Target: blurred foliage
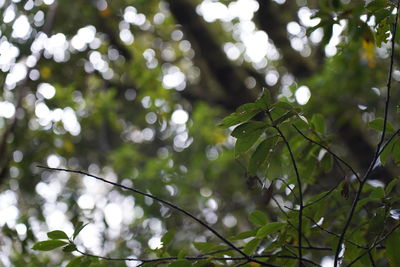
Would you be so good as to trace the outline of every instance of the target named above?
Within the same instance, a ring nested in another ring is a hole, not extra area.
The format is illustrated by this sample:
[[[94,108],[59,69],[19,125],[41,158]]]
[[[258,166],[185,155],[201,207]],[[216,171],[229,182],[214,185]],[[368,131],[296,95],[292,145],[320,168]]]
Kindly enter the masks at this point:
[[[20,1],[0,0],[1,23],[0,28],[0,78],[4,85],[0,97],[0,266],[138,266],[141,262],[145,266],[216,266],[231,265],[260,266],[256,261],[224,261],[223,257],[241,256],[226,243],[201,225],[173,208],[148,197],[102,183],[84,175],[40,169],[37,165],[80,170],[160,198],[176,205],[203,221],[254,259],[278,266],[297,266],[299,249],[299,209],[302,210],[302,251],[306,267],[332,260],[354,199],[359,200],[345,236],[342,263],[357,266],[399,266],[399,224],[400,214],[397,173],[400,162],[400,143],[397,136],[399,95],[396,89],[400,76],[397,65],[392,72],[393,86],[386,127],[384,113],[391,40],[396,14],[395,1],[380,0],[364,1],[329,0],[307,1],[239,0],[235,1],[145,0],[100,0],[86,1],[36,0]],[[278,19],[264,18],[270,27],[255,19],[265,3],[282,11]],[[291,73],[291,62],[311,62],[317,67],[306,77]],[[366,172],[385,125],[386,137],[376,167]],[[323,147],[328,148],[353,167],[361,178],[367,172],[369,176],[365,183],[359,182],[353,172]],[[399,60],[397,33],[394,60]],[[189,30],[207,31],[206,35],[198,36]],[[226,85],[244,85],[240,92]],[[304,102],[300,98],[309,93],[311,97]],[[360,183],[364,190],[357,197]],[[206,51],[210,46],[220,51]],[[153,262],[151,259],[173,257]],[[299,179],[303,187],[299,193]]]

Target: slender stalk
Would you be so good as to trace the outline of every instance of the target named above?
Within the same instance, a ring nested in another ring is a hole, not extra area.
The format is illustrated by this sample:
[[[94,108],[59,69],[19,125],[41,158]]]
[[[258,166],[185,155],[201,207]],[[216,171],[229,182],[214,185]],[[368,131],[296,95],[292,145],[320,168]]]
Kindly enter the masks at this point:
[[[79,174],[88,176],[103,182],[117,187],[123,189],[148,197],[160,203],[162,203],[180,212],[189,217],[210,231],[222,241],[234,250],[240,254],[246,259],[250,261],[258,263],[265,266],[273,266],[273,265],[262,262],[252,258],[248,255],[219,233],[213,228],[189,212],[182,208],[174,204],[153,195],[145,192],[113,182],[109,181],[105,179],[80,170],[72,170],[60,168],[52,168],[40,165],[37,166],[37,167],[49,170],[56,171],[62,171],[66,172]]]
[[[400,227],[400,224],[397,224],[396,226],[391,229],[388,233],[379,240],[373,243],[367,250],[362,253],[355,259],[351,262],[349,263],[348,267],[353,265],[355,263],[365,255],[368,253],[370,253],[373,249],[377,248],[378,244],[379,244],[386,240],[394,231]]]
[[[311,202],[304,206],[304,208],[306,208],[311,206],[317,203],[331,194],[340,184],[340,182],[338,183],[323,195],[319,198]]]
[[[380,156],[388,145],[389,145],[394,138],[395,137],[398,135],[399,135],[400,131],[400,129],[399,129],[393,133],[388,139],[381,147],[380,152],[379,150],[378,156]]]
[[[339,234],[333,232],[321,226],[310,217],[306,216],[316,227],[329,234],[336,237],[340,237]],[[363,246],[360,245],[350,240],[346,239],[344,239],[345,242],[349,242],[348,243],[353,245],[358,248],[363,249],[367,249],[367,247]]]
[[[324,145],[316,141],[315,141],[308,137],[300,130],[294,125],[292,125],[300,135],[310,142],[319,146],[324,149],[329,153],[336,159],[346,166],[352,173],[357,179],[359,182],[360,180],[360,178],[358,174],[349,163],[348,163],[332,151],[331,149]]]
[[[278,126],[274,126],[274,127],[277,131],[281,137],[285,144],[289,153],[296,177],[298,189],[299,210],[298,217],[298,239],[299,245],[298,250],[298,254],[300,266],[303,266],[302,257],[302,229],[303,221],[302,223],[303,211],[304,207],[303,200],[302,183],[300,177],[295,158],[290,145],[288,141]]]
[[[395,39],[397,30],[398,20],[399,13],[400,1],[398,1],[396,7],[396,12],[395,21],[393,27],[393,31],[391,41],[391,51],[389,71],[388,75],[387,88],[387,92],[385,104],[384,117],[384,124],[382,134],[374,155],[374,157],[369,167],[359,185],[355,198],[353,202],[346,221],[342,231],[336,248],[334,260],[334,267],[338,266],[339,258],[339,254],[347,231],[353,218],[354,213],[357,205],[360,199],[361,194],[364,186],[370,175],[379,157],[381,150],[381,148],[385,138],[388,118],[388,112],[390,100],[391,86],[392,77],[394,60],[395,44]]]
[[[372,267],[376,267],[376,266],[375,262],[371,253],[371,251],[368,252],[369,257]]]
[[[163,257],[151,259],[143,259],[130,257],[124,258],[118,258],[103,256],[96,255],[82,251],[78,249],[76,251],[82,255],[89,257],[93,257],[109,261],[132,261],[144,263],[169,262],[180,259],[175,256],[167,257]],[[213,257],[202,255],[197,256],[187,256],[183,258],[190,261],[204,260],[209,259],[223,261],[241,261],[246,260],[247,262],[251,262],[254,260],[249,260],[244,257]],[[284,255],[266,254],[258,255],[252,256],[252,258],[272,258],[293,259],[297,259],[297,256]],[[307,259],[303,259],[304,262],[307,262],[316,266],[321,266],[321,265],[311,260]],[[269,266],[275,266],[274,264]]]

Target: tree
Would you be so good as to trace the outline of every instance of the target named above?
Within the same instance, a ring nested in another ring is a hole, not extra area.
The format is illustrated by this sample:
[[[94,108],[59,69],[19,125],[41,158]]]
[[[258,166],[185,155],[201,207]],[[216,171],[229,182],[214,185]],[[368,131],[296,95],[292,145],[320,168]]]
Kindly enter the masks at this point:
[[[0,61],[4,86],[1,102],[0,179],[2,190],[0,194],[0,223],[3,235],[1,262],[7,266],[80,266],[193,265],[304,266],[321,265],[331,260],[335,265],[374,266],[398,266],[399,216],[396,170],[400,160],[396,107],[399,97],[395,89],[400,78],[396,67],[398,2],[385,0],[363,1],[328,0],[316,1],[274,1],[270,0],[206,1],[173,0],[123,1],[44,1],[4,1],[0,3],[3,16]]]

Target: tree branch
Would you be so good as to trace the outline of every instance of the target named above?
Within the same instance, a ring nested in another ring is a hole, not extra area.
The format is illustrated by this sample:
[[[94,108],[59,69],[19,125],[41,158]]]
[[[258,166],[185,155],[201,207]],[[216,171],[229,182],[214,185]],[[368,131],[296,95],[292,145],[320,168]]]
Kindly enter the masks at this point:
[[[234,250],[240,254],[246,259],[250,261],[258,263],[265,266],[275,266],[270,264],[259,261],[251,257],[245,253],[231,242],[219,233],[212,227],[207,224],[189,212],[182,208],[172,203],[155,196],[130,187],[125,186],[121,184],[109,181],[105,179],[80,170],[72,170],[60,168],[53,168],[39,165],[36,167],[40,168],[55,171],[62,171],[66,172],[79,174],[84,175],[114,186],[123,189],[133,192],[133,193],[148,197],[160,203],[167,205],[173,209],[178,211],[189,217],[210,231],[222,241]]]
[[[400,223],[394,227],[384,236],[378,241],[374,242],[372,246],[362,253],[355,259],[351,262],[349,263],[348,267],[349,267],[355,263],[360,259],[366,254],[371,252],[372,250],[373,249],[377,247],[377,245],[386,240],[396,229],[400,227]]]
[[[98,258],[109,261],[134,261],[144,263],[164,262],[168,262],[181,259],[175,256],[167,257],[163,257],[151,259],[141,259],[129,257],[125,258],[116,258],[96,255],[85,252],[78,249],[76,251],[81,254],[88,257],[93,257]],[[185,259],[191,261],[205,260],[209,259],[223,261],[239,261],[246,260],[247,262],[251,262],[254,260],[249,260],[245,257],[211,257],[203,255],[197,256],[187,256],[182,259]],[[297,256],[284,255],[267,254],[255,255],[251,258],[273,258],[293,259],[297,259]],[[303,258],[303,261],[312,264],[316,266],[321,266],[321,265],[311,260]],[[274,265],[267,265],[270,266],[276,266]]]
[[[382,145],[384,141],[386,132],[387,123],[388,111],[390,100],[391,85],[393,69],[395,48],[395,40],[397,28],[398,20],[399,13],[400,1],[396,4],[396,13],[391,42],[391,50],[390,63],[388,77],[387,88],[387,92],[385,104],[384,117],[384,125],[381,138],[378,144],[372,161],[361,182],[358,189],[354,200],[349,213],[341,234],[336,248],[334,262],[334,266],[338,266],[339,256],[344,238],[348,228],[351,222],[357,205],[360,199],[361,194],[364,186],[370,175],[379,157]]]
[[[303,266],[302,257],[302,215],[304,206],[303,205],[303,201],[302,184],[295,159],[290,145],[288,141],[278,126],[273,126],[277,131],[283,140],[288,150],[295,173],[296,177],[299,194],[298,195],[299,203],[298,224],[298,241],[299,243],[298,254],[300,266]],[[269,112],[267,113],[271,121],[273,121],[273,120],[270,113]]]
[[[308,137],[300,130],[293,124],[292,125],[300,135],[310,142],[319,146],[324,149],[329,153],[337,160],[341,162],[343,164],[349,169],[359,182],[361,181],[359,176],[357,172],[354,170],[352,166],[336,154],[328,147],[316,141],[315,141]]]

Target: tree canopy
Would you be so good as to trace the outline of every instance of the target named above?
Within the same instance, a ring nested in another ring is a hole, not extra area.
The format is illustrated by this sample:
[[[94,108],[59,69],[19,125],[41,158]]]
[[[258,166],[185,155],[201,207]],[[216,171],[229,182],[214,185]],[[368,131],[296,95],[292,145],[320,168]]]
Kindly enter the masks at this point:
[[[400,266],[400,214],[397,173],[400,160],[399,86],[400,82],[398,16],[400,0],[113,0],[74,1],[52,0],[0,0],[2,23],[0,27],[0,75],[3,87],[0,99],[0,266],[291,266]]]

